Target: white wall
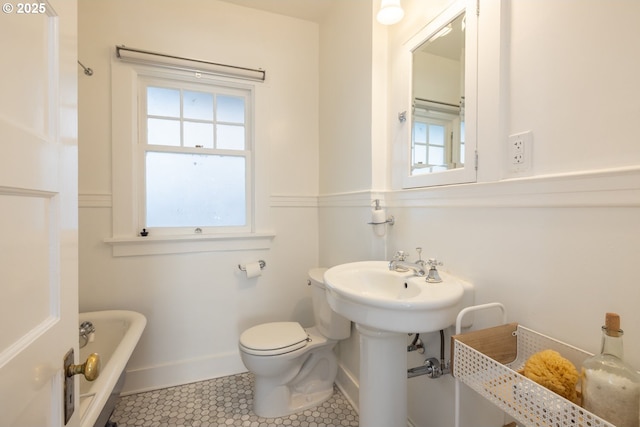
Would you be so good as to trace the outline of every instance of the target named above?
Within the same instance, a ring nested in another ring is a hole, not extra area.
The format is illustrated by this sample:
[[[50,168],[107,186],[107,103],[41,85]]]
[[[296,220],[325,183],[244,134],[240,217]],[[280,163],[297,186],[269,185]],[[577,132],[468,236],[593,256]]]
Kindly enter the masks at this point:
[[[307,284],[307,270],[318,265],[318,73],[318,24],[239,7],[213,0],[192,0],[188,2],[141,0],[133,2],[125,0],[96,1],[82,0],[79,4],[79,59],[94,70],[93,77],[79,76],[80,123],[79,127],[80,163],[80,311],[117,308],[137,310],[148,316],[147,328],[132,358],[126,390],[137,390],[186,382],[243,371],[237,348],[239,333],[248,327],[265,321],[296,320],[307,326],[312,325],[310,294]],[[190,254],[129,257],[112,257],[111,246],[103,242],[111,235],[112,220],[111,209],[111,90],[110,65],[116,44],[223,63],[266,69],[267,81],[262,86],[257,114],[265,131],[256,136],[256,143],[269,158],[256,158],[256,175],[268,193],[259,195],[257,200],[267,200],[267,206],[260,209],[266,216],[260,222],[276,235],[269,250],[204,252]],[[267,266],[261,278],[248,280],[238,271],[237,264],[265,259]]]
[[[424,255],[437,257],[445,263],[443,268],[475,284],[477,303],[500,301],[506,305],[509,319],[594,353],[599,350],[600,330],[606,310],[621,313],[628,361],[640,369],[640,314],[636,307],[640,297],[640,288],[635,284],[637,259],[640,252],[640,154],[636,123],[640,113],[639,54],[629,49],[628,41],[640,38],[640,29],[632,23],[640,4],[623,0],[608,2],[518,0],[497,2],[480,1],[478,144],[480,156],[478,183],[421,190],[402,190],[395,184],[385,192],[376,186],[362,192],[360,177],[341,182],[340,195],[327,191],[320,199],[321,260],[334,263],[370,258],[388,258],[398,249],[410,251],[415,258],[415,247],[422,246]],[[395,141],[398,131],[397,112],[406,108],[408,66],[398,53],[405,43],[447,4],[405,0],[406,19],[389,30],[389,141]],[[453,426],[453,383],[450,377],[433,380],[421,377],[409,380],[409,414],[416,427]],[[508,135],[532,129],[534,135],[533,168],[529,177],[513,178],[507,173],[506,144]],[[502,425],[503,415],[469,393],[464,396],[462,426],[477,427]],[[377,239],[367,224],[370,198],[381,197],[397,221],[384,239]],[[357,334],[339,345],[346,389],[357,389]],[[439,355],[437,334],[427,334],[428,356]],[[387,173],[392,175],[398,165],[398,147],[393,145]],[[494,315],[478,316],[475,327],[484,327],[498,322]],[[409,366],[421,365],[425,356],[409,354]],[[354,106],[346,98],[340,108],[345,112]]]
[[[637,165],[640,157],[640,145],[637,138],[637,118],[640,113],[637,78],[640,72],[640,64],[637,51],[629,48],[628,41],[638,38],[637,18],[639,3],[622,0],[585,3],[578,0],[564,1],[552,7],[540,7],[539,2],[529,0],[512,2],[511,48],[508,52],[511,84],[509,102],[512,114],[509,121],[511,133],[532,128],[539,143],[534,146],[535,173],[540,174],[631,165]],[[575,20],[577,10],[584,17]]]
[[[320,109],[320,162],[322,166],[320,170],[320,193],[337,193],[352,189],[363,190],[371,187],[372,147],[372,39],[371,4],[367,1],[337,2],[331,13],[323,22],[320,28],[320,66],[321,86]]]

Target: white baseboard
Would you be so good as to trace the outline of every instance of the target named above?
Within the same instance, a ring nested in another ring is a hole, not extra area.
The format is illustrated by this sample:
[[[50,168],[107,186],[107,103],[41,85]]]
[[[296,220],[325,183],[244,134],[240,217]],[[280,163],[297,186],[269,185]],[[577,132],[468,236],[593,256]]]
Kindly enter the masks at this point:
[[[340,364],[338,370],[335,382],[337,386],[345,397],[349,402],[355,411],[359,413],[359,384],[358,380],[350,371]]]
[[[190,383],[237,374],[247,371],[240,358],[239,353],[233,352],[225,354],[212,356],[141,368],[127,370],[123,393],[123,395],[132,394]]]

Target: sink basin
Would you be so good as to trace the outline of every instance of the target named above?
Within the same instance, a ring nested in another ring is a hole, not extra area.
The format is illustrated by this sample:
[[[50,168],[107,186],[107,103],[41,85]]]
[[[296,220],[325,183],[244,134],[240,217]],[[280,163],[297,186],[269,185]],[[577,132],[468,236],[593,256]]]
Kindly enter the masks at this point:
[[[358,324],[384,331],[404,333],[429,332],[441,330],[455,323],[456,316],[463,307],[463,296],[470,285],[445,272],[439,271],[442,283],[427,283],[424,277],[417,277],[411,272],[399,272],[389,270],[387,261],[365,261],[343,264],[330,268],[325,272],[324,279],[327,290],[327,299],[333,310]]]

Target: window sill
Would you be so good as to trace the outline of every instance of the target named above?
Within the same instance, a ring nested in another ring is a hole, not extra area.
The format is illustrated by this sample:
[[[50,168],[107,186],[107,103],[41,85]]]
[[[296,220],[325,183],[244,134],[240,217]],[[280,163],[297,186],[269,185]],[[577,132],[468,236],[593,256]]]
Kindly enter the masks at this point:
[[[130,237],[119,237],[108,238],[103,241],[111,245],[113,257],[171,254],[241,250],[263,250],[270,249],[276,233],[270,232],[260,233],[225,234],[213,235],[197,235]]]

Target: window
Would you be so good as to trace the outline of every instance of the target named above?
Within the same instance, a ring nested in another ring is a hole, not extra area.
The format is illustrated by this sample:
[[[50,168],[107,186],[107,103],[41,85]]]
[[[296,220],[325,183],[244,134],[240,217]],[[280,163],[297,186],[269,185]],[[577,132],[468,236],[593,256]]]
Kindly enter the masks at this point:
[[[432,122],[415,120],[413,134],[413,165],[414,169],[413,173],[419,173],[420,169],[427,168],[432,169],[445,165],[445,144],[446,126],[442,124]]]
[[[265,101],[268,88],[259,84],[241,82],[184,69],[175,69],[113,60],[112,65],[112,212],[113,216],[112,235],[104,240],[112,246],[114,256],[129,256],[238,250],[261,250],[270,248],[275,235],[268,221],[268,190],[264,167],[256,167],[256,159],[267,158],[267,146],[255,143],[256,135],[265,134],[264,122],[255,120],[255,110],[265,111],[265,105],[257,107],[258,100]],[[145,227],[149,234],[141,233]]]
[[[250,172],[251,168],[251,97],[249,91],[220,85],[187,83],[179,80],[142,79],[139,89],[139,154],[138,158],[140,195],[139,228],[144,228],[155,234],[211,233],[250,230],[251,196]]]
[[[460,122],[457,117],[442,113],[420,114],[417,109],[414,116],[412,135],[411,164],[411,175],[417,175],[439,171],[444,171],[461,164],[462,150],[454,146],[453,141],[453,130],[456,122]]]

